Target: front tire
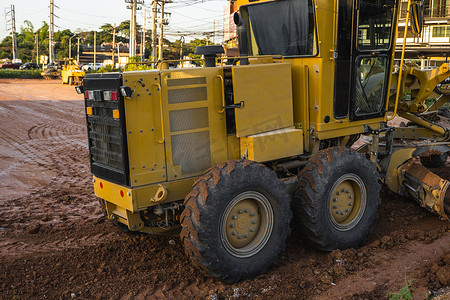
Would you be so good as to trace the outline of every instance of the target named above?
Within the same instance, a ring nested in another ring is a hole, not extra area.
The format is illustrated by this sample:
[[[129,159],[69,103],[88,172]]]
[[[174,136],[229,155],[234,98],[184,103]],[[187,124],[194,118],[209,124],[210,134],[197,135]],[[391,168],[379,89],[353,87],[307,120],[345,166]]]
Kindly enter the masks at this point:
[[[379,196],[380,186],[378,182],[378,175],[374,165],[361,154],[344,147],[335,147],[323,150],[309,160],[306,166],[299,174],[299,180],[294,199],[294,211],[305,239],[318,249],[329,251],[359,246],[366,238],[368,234],[372,231],[373,225],[378,213],[378,207],[381,201]]]
[[[185,251],[188,256],[209,275],[227,282],[236,282],[253,277],[266,272],[276,261],[279,254],[285,249],[285,241],[290,233],[289,225],[292,215],[290,208],[290,196],[286,193],[284,185],[274,173],[261,164],[245,160],[227,162],[211,169],[196,181],[191,192],[185,199],[185,209],[181,217],[182,230],[181,238],[185,246]]]

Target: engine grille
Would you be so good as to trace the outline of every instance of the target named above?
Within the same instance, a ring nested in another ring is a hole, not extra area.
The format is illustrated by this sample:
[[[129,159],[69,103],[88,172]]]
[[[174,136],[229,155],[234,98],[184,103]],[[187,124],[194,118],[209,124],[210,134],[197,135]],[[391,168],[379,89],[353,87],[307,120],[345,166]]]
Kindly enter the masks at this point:
[[[173,150],[173,160],[175,165],[181,165],[183,175],[193,173],[204,171],[210,167],[210,159],[211,155],[210,150],[210,140],[208,131],[202,131],[202,132],[174,135],[171,138]]]
[[[169,116],[172,154],[173,164],[181,167],[181,176],[187,177],[207,169],[211,166],[211,159],[210,136],[209,129],[210,123],[207,102],[208,98],[207,81],[206,77],[199,77],[175,78],[167,80],[168,92]]]

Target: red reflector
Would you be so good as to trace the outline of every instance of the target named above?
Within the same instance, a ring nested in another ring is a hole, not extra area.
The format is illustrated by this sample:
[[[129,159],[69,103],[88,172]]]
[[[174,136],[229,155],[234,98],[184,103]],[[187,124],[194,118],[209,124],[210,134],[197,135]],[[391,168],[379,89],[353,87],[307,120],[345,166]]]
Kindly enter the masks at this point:
[[[88,99],[89,99],[89,91],[85,91],[84,95],[85,93],[85,98]]]
[[[124,193],[121,189],[120,193],[121,197],[124,197]]]
[[[116,92],[112,92],[111,95],[111,100],[116,100],[117,102],[118,98],[118,93]]]
[[[100,182],[100,188],[103,189],[103,184],[104,183]]]

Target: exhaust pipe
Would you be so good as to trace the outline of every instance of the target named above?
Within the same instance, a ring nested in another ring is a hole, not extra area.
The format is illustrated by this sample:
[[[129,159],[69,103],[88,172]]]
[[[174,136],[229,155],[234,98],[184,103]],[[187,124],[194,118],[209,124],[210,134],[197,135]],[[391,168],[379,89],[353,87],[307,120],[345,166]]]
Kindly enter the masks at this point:
[[[245,57],[249,56],[248,50],[248,46],[247,31],[246,25],[239,13],[235,12],[233,18],[234,18],[234,22],[237,27],[238,40],[239,46],[239,55],[241,56],[245,56]],[[250,63],[249,62],[248,58],[243,58],[239,61],[241,65],[247,65]]]

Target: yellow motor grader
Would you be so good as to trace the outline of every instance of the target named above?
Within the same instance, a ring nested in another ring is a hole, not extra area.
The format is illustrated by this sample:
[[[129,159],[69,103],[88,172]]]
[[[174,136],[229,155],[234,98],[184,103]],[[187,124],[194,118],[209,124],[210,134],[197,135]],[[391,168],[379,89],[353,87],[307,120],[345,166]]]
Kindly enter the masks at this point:
[[[156,234],[180,234],[186,252],[195,264],[212,276],[227,282],[235,282],[262,274],[275,263],[290,233],[291,220],[300,227],[304,238],[317,248],[327,251],[360,246],[372,229],[380,202],[380,181],[396,193],[412,198],[444,220],[449,220],[449,181],[430,172],[418,158],[428,158],[431,165],[444,165],[450,149],[448,128],[430,122],[424,115],[437,110],[448,101],[449,96],[439,83],[450,76],[447,63],[434,70],[422,70],[402,62],[393,73],[400,0],[255,0],[238,0],[239,11],[234,15],[238,33],[240,57],[216,59],[224,49],[216,46],[198,47],[196,53],[204,55],[204,68],[166,69],[163,62],[156,70],[116,73],[88,74],[77,91],[85,94],[85,100],[91,164],[95,193],[100,198],[109,219],[133,231]],[[421,2],[409,1],[408,10],[415,32],[421,31]],[[387,122],[397,115],[409,120],[411,126],[393,127]],[[366,143],[358,147],[353,144],[363,136]]]
[[[64,59],[64,64],[61,71],[61,75],[62,83],[70,85],[81,84],[83,79],[85,75],[85,71],[81,69],[76,60],[72,59]]]

